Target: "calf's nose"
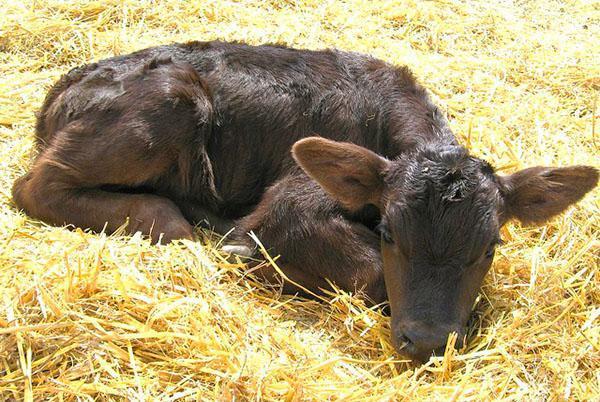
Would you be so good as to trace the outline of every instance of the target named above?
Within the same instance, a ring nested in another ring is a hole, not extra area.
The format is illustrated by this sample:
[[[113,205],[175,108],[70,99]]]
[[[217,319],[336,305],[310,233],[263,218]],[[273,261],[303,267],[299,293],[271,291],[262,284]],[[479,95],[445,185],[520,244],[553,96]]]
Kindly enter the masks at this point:
[[[463,333],[462,328],[458,325],[431,325],[416,321],[404,321],[397,326],[393,342],[398,352],[414,360],[424,362],[433,354],[439,356],[443,355],[449,334],[455,331],[458,335],[455,347],[460,348],[463,342]]]

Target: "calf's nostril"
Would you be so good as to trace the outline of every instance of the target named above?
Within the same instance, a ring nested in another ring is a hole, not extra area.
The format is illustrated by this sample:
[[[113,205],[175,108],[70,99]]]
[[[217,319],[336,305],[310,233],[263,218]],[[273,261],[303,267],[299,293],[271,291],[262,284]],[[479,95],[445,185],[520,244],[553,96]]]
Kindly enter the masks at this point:
[[[398,338],[398,346],[401,348],[408,345],[412,343],[412,341],[405,335],[400,335]]]
[[[393,342],[392,342],[395,349],[400,353],[404,355],[409,355],[411,350],[415,347],[414,346],[409,338],[403,334],[398,334],[400,335],[397,335],[392,338]]]

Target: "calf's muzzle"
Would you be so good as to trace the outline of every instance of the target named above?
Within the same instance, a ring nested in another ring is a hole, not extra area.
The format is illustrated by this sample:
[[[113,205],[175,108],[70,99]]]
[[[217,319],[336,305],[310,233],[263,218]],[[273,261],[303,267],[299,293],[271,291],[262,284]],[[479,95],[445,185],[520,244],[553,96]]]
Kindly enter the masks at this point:
[[[464,332],[462,326],[455,324],[430,324],[418,321],[404,320],[397,324],[393,331],[392,339],[394,347],[403,355],[413,360],[424,362],[432,355],[439,356],[443,356],[447,344],[448,336],[452,333],[456,333],[458,336],[454,347],[459,348],[463,346]]]

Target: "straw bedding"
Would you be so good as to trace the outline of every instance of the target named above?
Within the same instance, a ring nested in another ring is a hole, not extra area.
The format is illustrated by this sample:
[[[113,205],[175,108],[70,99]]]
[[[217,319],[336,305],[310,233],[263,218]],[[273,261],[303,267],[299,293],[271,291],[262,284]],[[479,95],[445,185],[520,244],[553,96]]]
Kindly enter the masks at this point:
[[[227,262],[219,253],[219,236],[200,231],[201,241],[156,247],[139,237],[109,236],[46,226],[16,210],[10,196],[11,183],[32,163],[34,114],[51,84],[72,66],[162,43],[200,39],[242,40],[253,44],[275,42],[306,48],[334,47],[373,54],[387,61],[410,66],[447,113],[451,125],[461,142],[505,172],[531,165],[598,164],[598,128],[594,124],[600,75],[598,52],[600,9],[597,3],[585,1],[456,1],[212,1],[186,2],[78,1],[3,1],[0,7],[0,380],[0,400],[351,400],[600,400],[600,274],[598,270],[599,191],[592,192],[584,201],[542,228],[525,228],[512,223],[503,230],[504,241],[475,308],[467,348],[415,367],[401,360],[390,345],[388,320],[348,294],[332,291],[330,301],[322,303],[291,298],[252,280],[241,263]]]

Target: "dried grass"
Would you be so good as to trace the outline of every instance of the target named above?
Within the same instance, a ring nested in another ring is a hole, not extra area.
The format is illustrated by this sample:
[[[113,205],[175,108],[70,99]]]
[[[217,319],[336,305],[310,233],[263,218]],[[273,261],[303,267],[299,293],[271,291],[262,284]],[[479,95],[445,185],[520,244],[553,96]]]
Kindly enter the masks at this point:
[[[598,164],[598,128],[594,126],[600,74],[599,58],[600,10],[596,2],[536,0],[523,2],[475,0],[466,4],[455,1],[265,1],[139,2],[127,1],[3,1],[0,10],[0,400],[355,400],[600,400],[600,280],[598,268],[599,191],[542,229],[509,225],[503,232],[508,243],[501,249],[476,308],[468,348],[416,367],[403,363],[390,347],[388,320],[346,294],[333,294],[329,304],[284,297],[246,277],[243,265],[227,263],[218,253],[218,237],[205,232],[202,242],[153,247],[138,237],[109,237],[47,226],[16,211],[10,196],[11,182],[30,165],[35,111],[52,82],[74,65],[156,44],[197,39],[237,39],[252,43],[279,42],[306,48],[334,47],[370,53],[391,62],[409,65],[446,108],[454,131],[472,151],[508,171],[531,164]]]

